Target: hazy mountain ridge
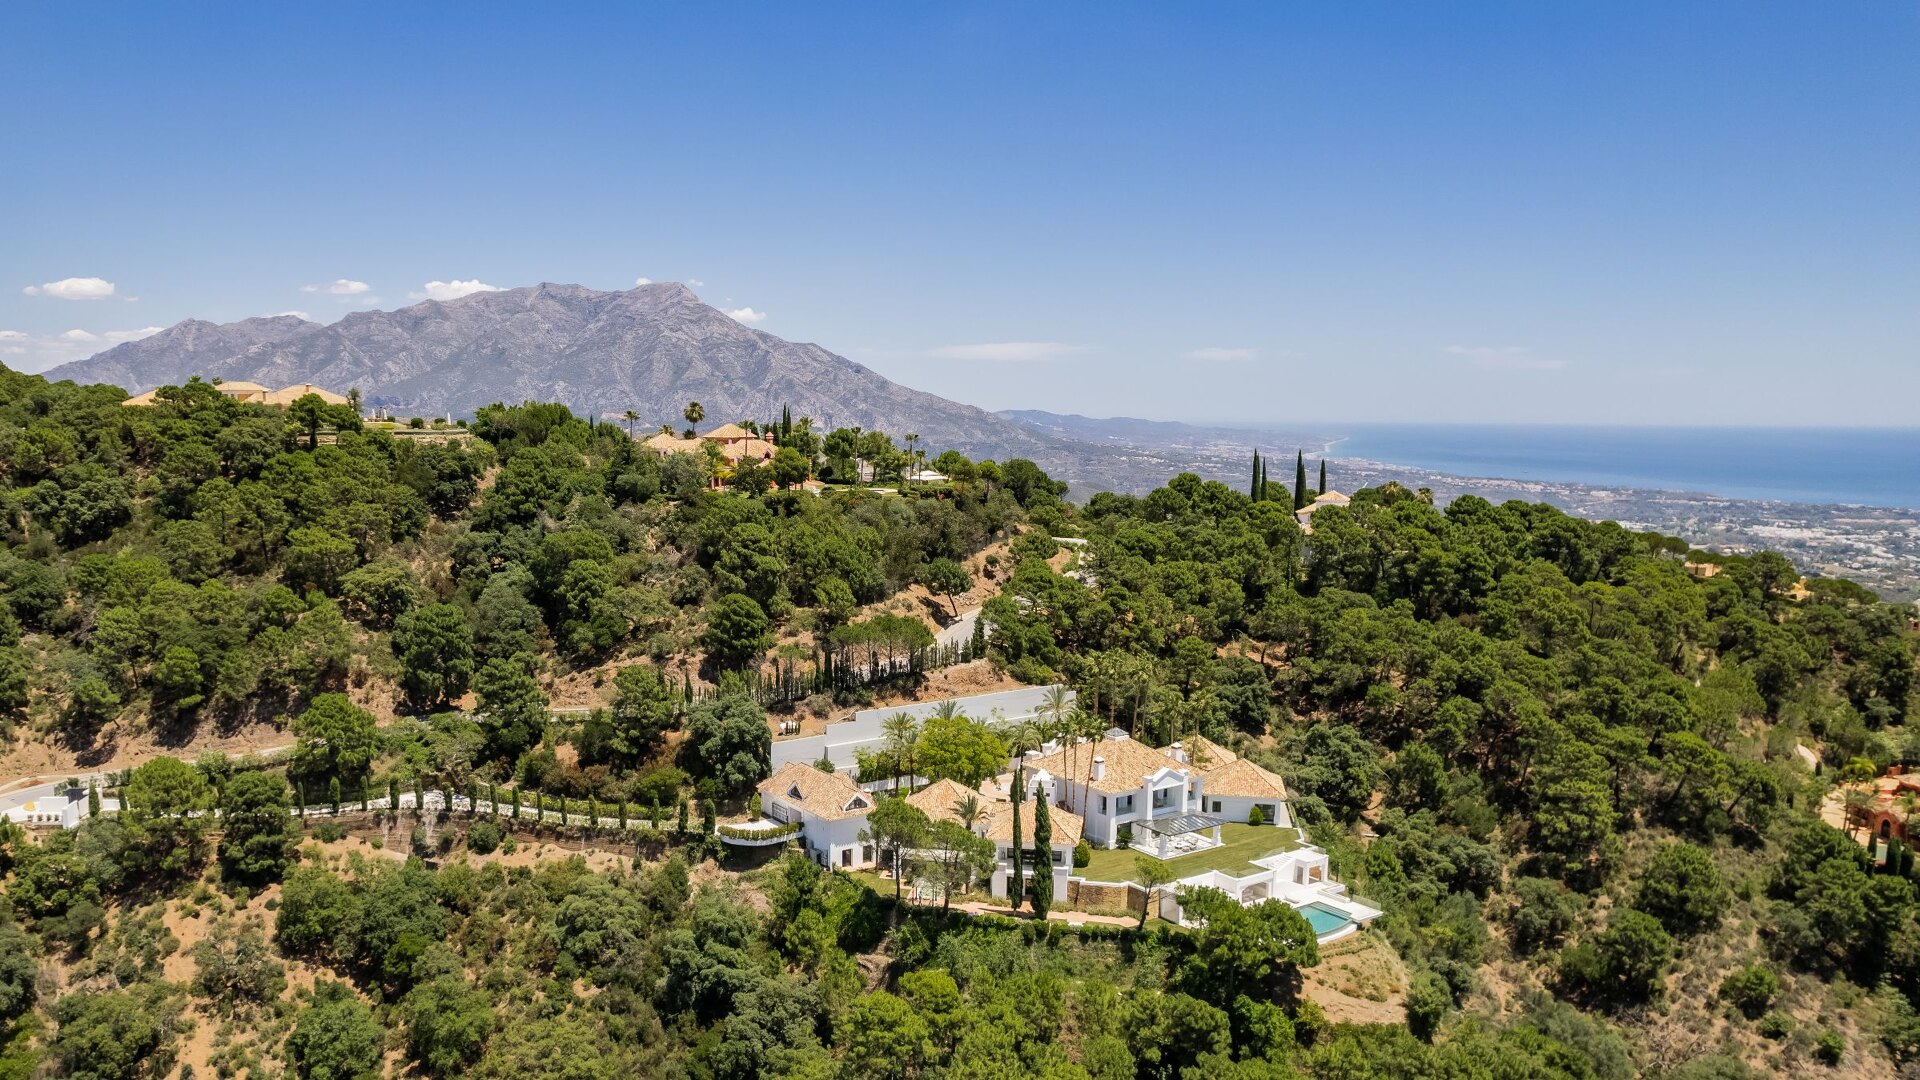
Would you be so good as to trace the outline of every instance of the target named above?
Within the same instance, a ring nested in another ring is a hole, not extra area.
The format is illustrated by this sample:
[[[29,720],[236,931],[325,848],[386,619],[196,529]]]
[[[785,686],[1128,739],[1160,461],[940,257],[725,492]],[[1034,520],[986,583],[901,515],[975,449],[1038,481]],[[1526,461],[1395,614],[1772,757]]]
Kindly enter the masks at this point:
[[[272,345],[320,328],[320,324],[292,315],[251,318],[228,324],[218,324],[191,318],[148,337],[120,344],[88,358],[65,364],[46,373],[50,379],[69,379],[81,384],[104,383],[121,386],[135,393],[184,380],[194,373],[204,373],[258,347]]]
[[[1044,453],[1050,440],[1000,416],[897,384],[818,345],[792,342],[743,325],[676,283],[658,283],[619,293],[548,283],[389,310],[355,312],[326,327],[285,317],[217,326],[190,320],[160,334],[57,368],[48,377],[115,383],[135,392],[183,380],[192,374],[278,385],[308,381],[341,391],[357,386],[368,403],[419,414],[466,413],[493,401],[557,400],[583,413],[617,416],[632,408],[645,426],[684,423],[680,415],[688,400],[701,401],[709,421],[776,418],[784,405],[822,428],[854,426],[922,436],[926,446],[1001,457]]]

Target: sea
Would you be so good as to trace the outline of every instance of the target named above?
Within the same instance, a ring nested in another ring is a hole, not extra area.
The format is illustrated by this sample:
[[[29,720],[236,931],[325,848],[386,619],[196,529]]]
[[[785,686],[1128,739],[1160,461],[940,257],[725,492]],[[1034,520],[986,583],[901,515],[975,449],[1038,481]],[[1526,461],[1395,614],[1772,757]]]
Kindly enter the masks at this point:
[[[1596,486],[1664,489],[1748,499],[1920,509],[1920,428],[1802,428],[1401,424],[1345,424],[1334,429],[1346,433],[1325,451],[1331,458],[1360,458],[1463,476],[1578,483]]]

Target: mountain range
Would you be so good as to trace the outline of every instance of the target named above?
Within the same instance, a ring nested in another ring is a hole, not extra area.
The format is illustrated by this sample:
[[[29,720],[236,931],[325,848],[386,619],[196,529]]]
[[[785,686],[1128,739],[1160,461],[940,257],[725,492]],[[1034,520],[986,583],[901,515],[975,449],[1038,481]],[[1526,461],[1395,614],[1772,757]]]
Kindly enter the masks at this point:
[[[340,392],[357,387],[368,406],[387,406],[400,415],[468,414],[491,401],[560,400],[579,412],[617,417],[632,409],[644,426],[681,425],[686,403],[699,400],[709,421],[777,418],[783,406],[814,419],[820,431],[845,426],[922,436],[924,447],[957,449],[975,456],[1059,458],[1055,440],[1002,416],[909,388],[815,344],[795,343],[744,325],[676,283],[652,283],[625,291],[599,291],[575,285],[545,283],[382,311],[354,312],[327,326],[288,315],[217,325],[195,319],[47,372],[49,378],[120,385],[131,393],[200,377],[253,381],[272,387],[307,381]]]

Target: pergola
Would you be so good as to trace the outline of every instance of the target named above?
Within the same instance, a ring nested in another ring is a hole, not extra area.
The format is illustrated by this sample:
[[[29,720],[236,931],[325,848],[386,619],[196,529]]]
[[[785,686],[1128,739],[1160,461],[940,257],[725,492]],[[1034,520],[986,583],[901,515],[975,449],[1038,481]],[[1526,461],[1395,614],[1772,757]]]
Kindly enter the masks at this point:
[[[1183,813],[1172,816],[1143,820],[1133,823],[1136,834],[1133,846],[1163,860],[1220,846],[1223,842],[1222,833],[1223,819],[1200,813]],[[1204,834],[1211,829],[1211,838]],[[1140,833],[1145,833],[1144,843]]]

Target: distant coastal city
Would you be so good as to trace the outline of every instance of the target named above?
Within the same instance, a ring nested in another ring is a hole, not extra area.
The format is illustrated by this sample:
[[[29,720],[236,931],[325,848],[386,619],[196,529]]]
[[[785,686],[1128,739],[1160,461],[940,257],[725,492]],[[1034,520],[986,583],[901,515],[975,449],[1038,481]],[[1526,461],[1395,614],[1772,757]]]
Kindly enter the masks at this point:
[[[1241,484],[1251,448],[1279,456],[1301,449],[1312,459],[1331,457],[1335,489],[1350,491],[1394,481],[1412,489],[1428,488],[1440,503],[1468,493],[1497,502],[1513,499],[1548,502],[1580,516],[1684,537],[1697,546],[1729,554],[1775,549],[1810,575],[1853,578],[1894,602],[1920,602],[1920,510],[1899,505],[1917,501],[1902,491],[1901,463],[1920,460],[1920,430],[1759,432],[1751,429],[1655,429],[1663,440],[1721,441],[1731,446],[1730,459],[1746,454],[1755,464],[1726,488],[1758,490],[1769,480],[1788,490],[1811,491],[1821,461],[1846,460],[1848,468],[1833,470],[1834,482],[1857,488],[1880,481],[1863,493],[1890,505],[1871,505],[1842,499],[1754,498],[1674,487],[1612,486],[1570,480],[1478,475],[1343,454],[1342,447],[1389,448],[1409,458],[1426,457],[1418,439],[1436,440],[1447,450],[1444,430],[1432,425],[1370,425],[1364,437],[1348,439],[1327,431],[1225,427],[1115,419],[1094,419],[1025,411],[1003,414],[1046,434],[1103,449],[1073,461],[1043,461],[1079,488],[1148,491],[1170,473],[1185,470],[1230,484]],[[1515,426],[1469,429],[1484,438],[1489,431],[1515,444],[1532,439],[1545,468],[1556,467],[1550,451],[1567,445],[1568,429]],[[1819,437],[1828,456],[1817,459],[1780,453],[1762,455],[1757,448],[1765,439],[1802,440]]]

